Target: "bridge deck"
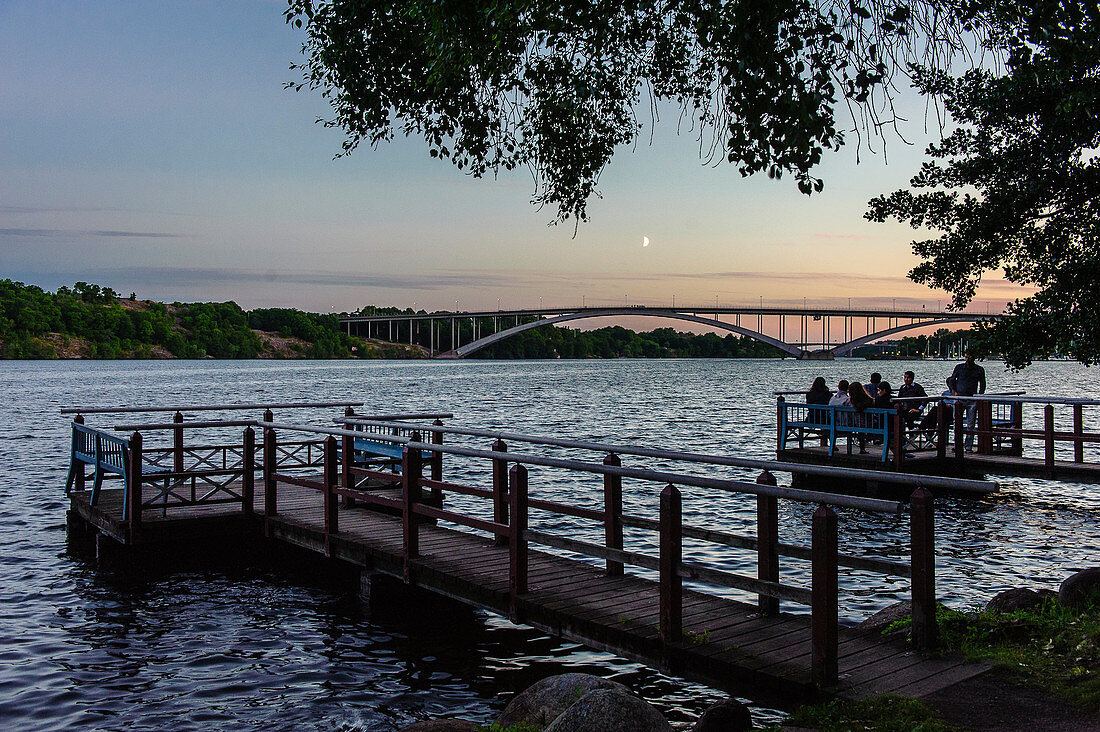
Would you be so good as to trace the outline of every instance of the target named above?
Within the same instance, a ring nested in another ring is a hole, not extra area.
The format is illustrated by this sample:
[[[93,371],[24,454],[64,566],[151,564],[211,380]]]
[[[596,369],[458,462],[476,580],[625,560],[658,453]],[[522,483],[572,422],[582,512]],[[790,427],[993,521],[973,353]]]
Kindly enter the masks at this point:
[[[807,616],[760,617],[752,605],[691,590],[684,591],[684,641],[663,645],[658,636],[658,583],[635,576],[607,577],[600,567],[543,552],[531,551],[529,592],[510,604],[508,550],[483,535],[425,524],[420,530],[421,556],[410,563],[410,583],[509,617],[553,635],[617,654],[714,687],[745,693],[808,697],[816,693],[810,678],[810,634]],[[888,692],[918,698],[985,672],[989,667],[947,658],[927,658],[895,642],[842,627],[839,646],[840,683],[834,693],[851,699]],[[399,577],[404,576],[401,519],[363,508],[342,508],[339,533],[329,542],[331,556],[371,570]],[[173,509],[167,518],[155,509],[143,512],[142,540],[153,541],[180,531],[207,531],[208,541],[215,541],[219,525],[237,533],[245,525],[260,542],[264,526],[262,492],[258,492],[256,514],[245,518],[236,504]],[[270,537],[322,555],[326,554],[322,495],[309,489],[279,483],[279,516],[267,520]],[[87,494],[73,494],[72,510],[92,525],[117,538],[124,538],[125,528],[121,521],[121,491],[106,489],[95,508],[87,504]]]

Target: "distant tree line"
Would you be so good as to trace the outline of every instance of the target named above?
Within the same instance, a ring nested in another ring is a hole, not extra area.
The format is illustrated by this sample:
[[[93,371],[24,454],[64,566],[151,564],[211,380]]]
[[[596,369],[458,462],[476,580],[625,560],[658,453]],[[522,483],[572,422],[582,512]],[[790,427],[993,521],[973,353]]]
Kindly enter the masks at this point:
[[[728,334],[723,337],[714,333],[698,334],[678,332],[671,328],[661,328],[645,333],[638,333],[619,326],[614,326],[588,331],[550,326],[544,326],[522,332],[477,352],[474,357],[503,359],[522,358],[661,358],[669,357],[692,358],[715,358],[782,357],[783,351],[748,337]]]
[[[133,293],[125,302],[115,290],[83,282],[51,292],[8,279],[0,279],[0,358],[50,358],[58,356],[73,340],[82,343],[84,355],[93,358],[151,358],[159,348],[178,358],[257,358],[264,350],[264,343],[255,330],[272,331],[285,338],[296,338],[306,342],[297,355],[315,358],[337,358],[366,353],[365,343],[342,332],[335,315],[308,313],[292,309],[261,309],[247,312],[235,303],[161,303],[137,300]],[[386,348],[376,355],[393,355]]]

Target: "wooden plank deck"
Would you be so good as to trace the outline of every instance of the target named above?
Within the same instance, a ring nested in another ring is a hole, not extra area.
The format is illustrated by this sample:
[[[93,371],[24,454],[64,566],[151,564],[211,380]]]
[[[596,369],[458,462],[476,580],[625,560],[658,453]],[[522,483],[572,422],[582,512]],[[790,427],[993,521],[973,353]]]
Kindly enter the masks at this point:
[[[761,618],[753,605],[685,589],[683,602],[684,638],[678,643],[662,644],[658,632],[659,590],[657,582],[630,575],[609,578],[600,567],[531,549],[528,592],[512,603],[509,594],[509,554],[489,537],[445,527],[423,524],[420,529],[420,556],[408,564],[409,583],[513,619],[564,639],[616,654],[710,686],[734,692],[805,698],[817,693],[810,676],[810,632],[808,616],[784,614]],[[278,487],[279,516],[264,519],[262,490],[256,491],[256,514],[246,518],[236,504],[173,508],[164,517],[158,508],[143,511],[142,540],[154,541],[200,530],[214,538],[220,531],[239,533],[244,526],[259,539],[265,526],[270,537],[322,555],[326,554],[322,494],[281,482]],[[964,663],[956,659],[924,657],[901,644],[842,627],[839,646],[839,684],[833,693],[853,699],[886,692],[915,697],[932,693],[987,671],[988,666]],[[340,533],[332,537],[328,549],[332,557],[367,569],[404,578],[401,519],[360,507],[340,508]],[[72,496],[72,510],[111,536],[125,541],[127,528],[121,521],[121,490],[104,489],[98,507],[88,506],[86,493]]]
[[[904,459],[901,472],[922,475],[980,478],[990,474],[1026,477],[1050,478],[1059,480],[1100,483],[1100,464],[1059,460],[1054,460],[1053,475],[1042,458],[1020,457],[1009,455],[968,453],[960,463],[950,453],[941,461],[935,451],[918,451]],[[881,447],[868,448],[868,454],[859,454],[856,449],[849,455],[840,445],[830,458],[826,447],[810,444],[803,447],[791,446],[777,452],[777,460],[812,465],[823,465],[895,472],[892,460],[881,462]]]

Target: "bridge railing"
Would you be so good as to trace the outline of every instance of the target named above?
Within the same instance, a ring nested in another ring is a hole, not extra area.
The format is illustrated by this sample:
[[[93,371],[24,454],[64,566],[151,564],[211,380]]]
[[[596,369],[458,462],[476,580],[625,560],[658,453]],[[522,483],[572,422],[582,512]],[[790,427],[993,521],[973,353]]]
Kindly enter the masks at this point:
[[[684,580],[755,593],[761,614],[776,615],[783,600],[811,607],[812,672],[815,681],[826,686],[837,682],[839,611],[838,567],[844,566],[887,575],[909,577],[913,604],[913,641],[921,649],[936,645],[932,495],[920,487],[911,495],[910,504],[779,487],[771,473],[762,473],[755,483],[620,466],[616,455],[597,463],[510,452],[500,439],[491,451],[419,441],[421,436],[379,436],[402,446],[400,497],[354,488],[348,476],[370,477],[372,471],[350,464],[351,452],[340,441],[354,440],[361,431],[277,423],[263,423],[265,445],[277,445],[277,431],[325,434],[325,468],[320,479],[282,475],[273,469],[264,471],[267,515],[277,514],[277,486],[281,482],[309,488],[323,494],[325,547],[331,554],[340,538],[340,497],[384,509],[401,516],[406,579],[413,577],[418,556],[420,524],[426,520],[440,520],[489,533],[509,549],[509,591],[513,614],[519,616],[528,587],[530,542],[565,550],[602,560],[609,575],[623,574],[626,564],[658,573],[660,640],[670,648],[685,643],[682,600]],[[837,506],[900,516],[909,512],[910,563],[843,554],[839,551]],[[757,528],[752,537],[684,523],[682,487],[728,491],[757,497]],[[533,497],[530,493],[528,465],[603,476],[604,504],[600,509]],[[757,576],[740,575],[683,558],[684,538],[757,552]],[[489,485],[468,485],[424,476],[424,451],[490,462],[492,479]],[[817,505],[811,520],[810,546],[780,542],[778,500],[782,498]],[[600,545],[531,526],[532,509],[587,520],[603,527],[605,540]],[[624,515],[622,479],[660,485],[658,518]],[[492,518],[426,504],[423,490],[476,497],[491,505]],[[810,560],[810,587],[782,582],[779,556]],[[658,555],[624,548],[624,526],[658,533]]]

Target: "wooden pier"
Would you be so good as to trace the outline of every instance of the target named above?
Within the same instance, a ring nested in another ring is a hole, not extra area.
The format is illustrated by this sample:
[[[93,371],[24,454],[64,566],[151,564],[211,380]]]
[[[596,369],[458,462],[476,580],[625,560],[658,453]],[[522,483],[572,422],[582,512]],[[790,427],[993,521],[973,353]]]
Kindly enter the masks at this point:
[[[1100,462],[1085,452],[1085,446],[1100,443],[1100,433],[1085,429],[1084,407],[1100,405],[1098,400],[1025,397],[1016,395],[981,395],[965,398],[926,398],[936,417],[934,426],[924,429],[905,423],[904,404],[915,400],[897,400],[895,410],[869,409],[857,412],[850,407],[811,405],[779,396],[777,402],[776,456],[781,461],[816,466],[827,465],[890,473],[981,478],[991,474],[1100,483]],[[1023,411],[1028,406],[1042,408],[1042,427],[1024,428]],[[954,408],[944,404],[956,400],[973,402],[974,424],[967,426],[967,407]],[[1040,455],[1025,454],[1025,443],[1042,449]],[[871,447],[865,453],[857,450],[861,441]],[[810,479],[806,485],[821,483]]]
[[[798,700],[833,694],[854,698],[889,692],[918,698],[984,672],[988,667],[924,655],[936,646],[933,499],[922,486],[914,492],[910,504],[781,488],[767,471],[754,483],[622,467],[616,452],[594,463],[511,452],[498,436],[489,450],[442,444],[444,434],[482,431],[358,418],[348,410],[334,428],[276,423],[270,417],[245,426],[240,444],[185,447],[181,436],[171,446],[144,451],[140,430],[127,439],[123,476],[93,495],[80,460],[72,483],[70,519],[74,526],[99,532],[100,540],[138,551],[184,536],[212,543],[227,535],[285,543],[316,554],[322,561],[345,563],[500,614],[549,633],[721,689]],[[907,577],[912,585],[914,648],[838,624],[838,574],[841,567]],[[910,563],[843,554],[839,548],[836,505],[895,515],[909,523],[911,550]],[[681,487],[732,491],[756,496],[758,520],[754,535],[738,535],[683,523]],[[573,471],[579,480],[592,473],[603,479],[604,507],[597,509],[535,498],[528,490],[528,464]],[[752,578],[684,559],[684,539],[709,542],[755,553],[759,572]],[[778,500],[814,502],[810,547],[780,541]],[[605,540],[598,544],[543,530],[529,519],[532,510],[592,521],[603,528]],[[488,485],[465,485],[442,480],[444,455],[491,462]],[[658,517],[623,515],[623,479],[660,488]],[[810,588],[781,582],[780,557],[811,562]],[[656,555],[624,548],[623,529],[657,532],[660,547]],[[377,439],[400,447],[400,465],[371,465],[380,458],[367,445]],[[484,499],[482,516],[443,507],[448,494]],[[181,423],[143,425],[144,429],[182,431],[243,422]],[[757,595],[757,603],[739,602],[707,587],[733,588]],[[780,602],[810,606],[809,614],[780,613]],[[587,555],[588,561],[572,559],[530,545]],[[307,433],[313,440],[282,440],[286,434]],[[566,442],[527,437],[532,443]],[[257,450],[256,427],[263,439]]]

